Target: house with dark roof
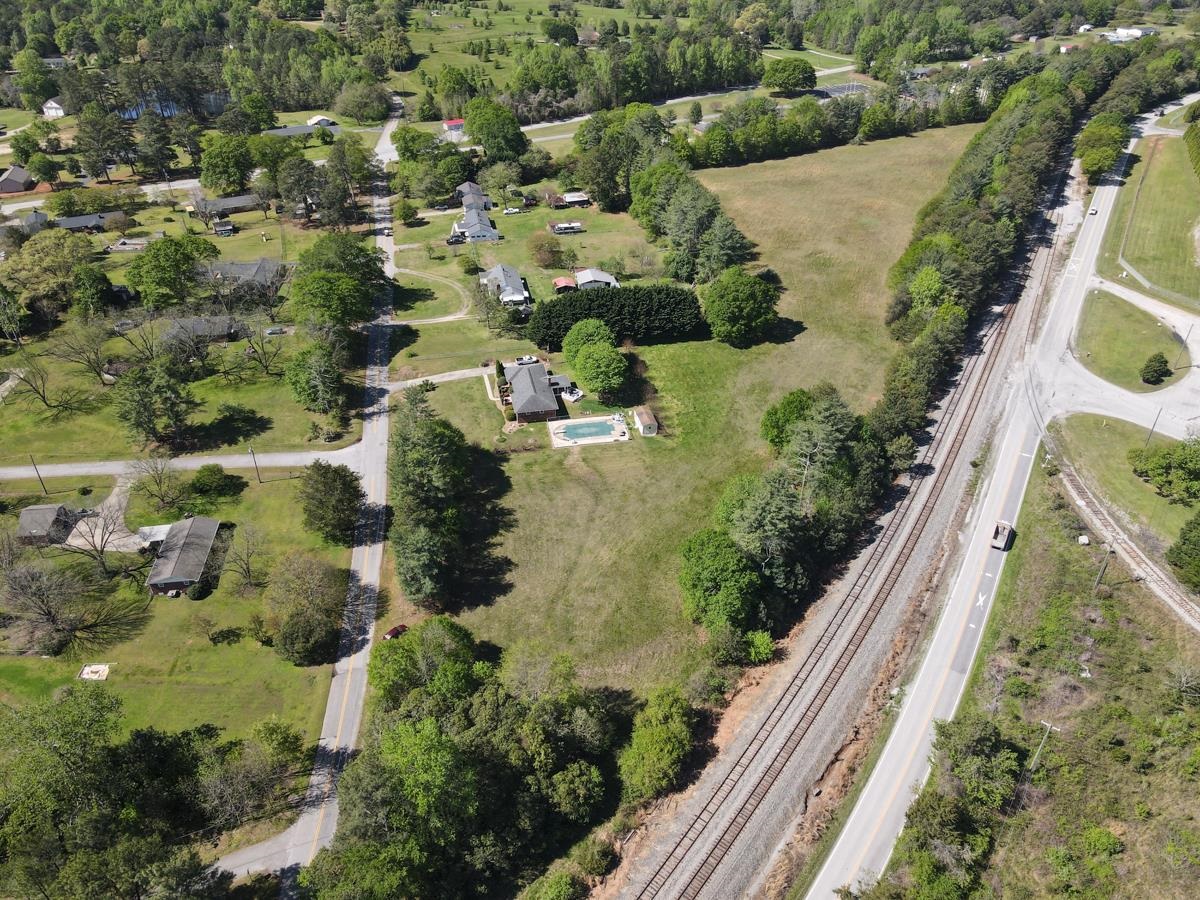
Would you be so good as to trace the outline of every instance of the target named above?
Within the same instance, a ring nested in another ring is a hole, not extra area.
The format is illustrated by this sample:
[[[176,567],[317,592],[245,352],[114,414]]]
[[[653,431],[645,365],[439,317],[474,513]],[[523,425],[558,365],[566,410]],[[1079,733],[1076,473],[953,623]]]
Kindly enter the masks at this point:
[[[75,514],[62,504],[43,504],[25,507],[20,512],[16,537],[18,542],[27,546],[48,546],[63,543],[72,532],[75,522]]]
[[[20,193],[32,189],[37,182],[24,168],[14,165],[5,170],[0,176],[0,194]]]
[[[200,272],[215,280],[244,283],[251,283],[264,287],[276,286],[284,281],[290,273],[290,265],[274,259],[261,258],[247,262],[217,261],[198,265]]]
[[[174,523],[167,532],[160,546],[147,581],[151,593],[161,595],[185,591],[202,579],[220,523],[212,518],[198,516]]]
[[[49,216],[38,209],[34,209],[19,219],[21,225],[30,236],[39,232],[49,224]]]
[[[216,220],[212,223],[213,235],[222,237],[231,236],[236,233],[236,227],[232,220],[226,218]]]
[[[89,232],[96,233],[106,230],[107,224],[110,219],[126,216],[125,212],[118,211],[105,212],[65,217],[51,220],[50,224],[55,227],[74,232]]]
[[[464,182],[455,189],[456,195],[461,202],[464,209],[474,208],[484,210],[491,210],[494,204],[489,196],[485,194],[481,187],[473,182]]]
[[[330,124],[312,124],[300,125],[281,126],[264,130],[262,134],[287,138],[296,137],[311,137],[319,128],[323,128],[336,136],[341,133],[341,127],[333,124],[330,120],[318,116],[314,117]]]
[[[226,342],[240,340],[248,333],[245,325],[233,316],[206,316],[181,318],[173,321],[163,335],[163,340],[167,342],[183,341],[208,343],[221,341]]]
[[[510,387],[510,400],[517,422],[543,421],[557,417],[559,410],[558,395],[572,385],[568,376],[551,375],[542,363],[527,365],[505,365],[505,375]]]
[[[518,307],[531,305],[531,296],[527,283],[516,269],[505,264],[499,264],[484,272],[479,278],[480,285],[505,306]]]
[[[202,198],[195,201],[184,209],[189,212],[198,215],[209,215],[213,217],[225,216],[233,213],[250,211],[260,209],[260,199],[254,194],[245,194],[219,198]]]

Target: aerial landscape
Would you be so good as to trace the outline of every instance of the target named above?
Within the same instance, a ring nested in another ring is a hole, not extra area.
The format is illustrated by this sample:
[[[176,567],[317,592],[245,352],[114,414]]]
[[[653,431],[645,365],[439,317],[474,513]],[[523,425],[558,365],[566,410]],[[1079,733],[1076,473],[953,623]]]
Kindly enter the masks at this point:
[[[0,35],[0,897],[49,900],[495,898],[571,900],[1194,897],[1200,870],[1200,446],[1200,44],[1200,7],[1143,0],[1035,0],[947,5],[901,0],[460,0],[6,0]]]

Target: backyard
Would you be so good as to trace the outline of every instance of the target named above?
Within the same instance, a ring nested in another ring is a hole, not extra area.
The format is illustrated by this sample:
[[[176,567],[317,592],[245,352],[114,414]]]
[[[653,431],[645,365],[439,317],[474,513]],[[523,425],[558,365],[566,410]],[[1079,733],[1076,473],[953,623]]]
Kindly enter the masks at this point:
[[[318,736],[330,675],[329,666],[296,667],[244,633],[251,614],[263,612],[263,601],[254,593],[240,594],[228,572],[211,595],[202,600],[156,598],[151,601],[149,620],[141,631],[115,645],[67,658],[44,659],[33,656],[0,656],[0,700],[19,703],[46,696],[74,679],[83,662],[107,662],[111,667],[106,686],[124,700],[124,728],[156,727],[173,731],[212,722],[225,730],[228,737],[244,737],[255,723],[273,714],[296,726],[310,742]],[[296,483],[286,471],[263,470],[264,484],[257,484],[253,470],[231,472],[246,481],[239,495],[220,502],[209,514],[224,522],[252,526],[262,535],[267,555],[274,558],[290,550],[304,550],[342,567],[348,563],[348,551],[329,547],[301,528],[296,512]],[[51,501],[73,506],[94,505],[107,493],[108,485],[90,480],[95,490],[86,497],[62,492],[74,489],[76,482],[50,481]],[[157,514],[135,493],[126,519],[129,527],[178,519],[178,514]],[[198,631],[196,619],[203,614],[226,633],[214,643]],[[0,488],[5,495],[31,495],[37,485],[7,483]],[[15,523],[15,512],[0,517],[6,527]],[[119,589],[140,594],[141,588],[131,582]],[[62,559],[53,551],[47,551],[49,559]]]
[[[1168,325],[1130,303],[1104,291],[1092,290],[1087,297],[1079,325],[1077,341],[1079,359],[1087,368],[1102,378],[1130,391],[1152,391],[1176,382],[1190,365],[1190,359],[1181,337]],[[1153,353],[1163,353],[1174,372],[1159,385],[1145,384],[1139,375],[1143,365]]]
[[[976,128],[962,127],[735,169],[699,173],[747,235],[759,244],[760,262],[777,270],[786,288],[780,310],[787,321],[774,341],[739,351],[710,340],[633,347],[656,394],[649,399],[663,425],[663,436],[612,445],[510,454],[504,468],[513,485],[500,502],[512,512],[514,524],[497,549],[514,563],[511,591],[490,603],[465,611],[460,618],[480,637],[520,653],[570,653],[587,682],[639,690],[668,681],[682,681],[701,664],[700,634],[682,616],[676,578],[678,544],[707,521],[728,476],[762,467],[767,451],[757,432],[762,410],[787,390],[832,378],[855,409],[866,410],[881,390],[884,365],[895,349],[883,323],[886,270],[908,241],[916,210],[934,194]],[[473,438],[492,430],[477,394],[457,399],[440,386],[433,402]],[[483,340],[461,358],[469,365],[500,353]],[[424,328],[413,349],[432,346]],[[771,212],[778,207],[789,210],[786,224]],[[455,329],[483,329],[473,323],[453,323]],[[471,336],[460,332],[447,348]],[[557,353],[549,361],[560,371]]]

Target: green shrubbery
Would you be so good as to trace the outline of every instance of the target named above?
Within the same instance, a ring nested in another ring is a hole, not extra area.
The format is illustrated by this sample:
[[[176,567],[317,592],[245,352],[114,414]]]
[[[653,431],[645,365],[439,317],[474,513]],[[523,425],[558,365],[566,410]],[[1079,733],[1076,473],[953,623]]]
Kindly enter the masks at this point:
[[[617,339],[652,340],[676,339],[694,335],[702,326],[703,320],[696,294],[684,288],[668,285],[651,285],[603,289],[580,290],[537,303],[526,327],[525,336],[537,346],[550,349],[560,348],[569,330],[580,320],[597,319],[603,322]]]

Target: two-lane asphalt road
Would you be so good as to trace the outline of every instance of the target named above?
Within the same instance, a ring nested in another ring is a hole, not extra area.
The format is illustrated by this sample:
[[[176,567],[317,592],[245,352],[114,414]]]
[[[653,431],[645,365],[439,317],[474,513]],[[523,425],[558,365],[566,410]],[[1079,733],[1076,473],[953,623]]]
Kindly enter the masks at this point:
[[[1007,555],[989,545],[996,520],[1006,520],[1019,526],[1017,516],[1048,421],[1073,412],[1094,412],[1131,421],[1149,428],[1157,416],[1159,431],[1184,438],[1191,424],[1182,410],[1194,399],[1194,385],[1175,394],[1181,399],[1174,409],[1163,408],[1170,398],[1129,392],[1103,381],[1086,370],[1071,353],[1072,339],[1089,289],[1095,285],[1094,274],[1104,235],[1116,201],[1120,180],[1113,177],[1094,191],[1089,214],[1070,202],[1062,209],[1064,226],[1079,226],[1073,252],[1054,291],[1041,333],[1009,381],[991,472],[961,536],[966,546],[946,604],[916,677],[909,684],[896,724],[850,815],[807,895],[810,900],[829,900],[841,886],[865,884],[885,871],[910,802],[929,774],[934,723],[954,716],[974,662]],[[1023,303],[1032,303],[1043,286],[1032,282]],[[1128,171],[1132,141],[1117,170]],[[1135,131],[1148,126],[1157,116],[1144,116]],[[1041,263],[1048,266],[1051,249],[1043,249]],[[1199,98],[1195,93],[1172,106],[1183,105]]]
[[[332,842],[338,819],[336,783],[357,742],[367,684],[367,667],[372,641],[375,609],[381,571],[386,517],[389,384],[388,380],[390,297],[381,295],[376,308],[377,317],[369,328],[363,435],[358,445],[362,479],[367,501],[358,526],[351,562],[351,583],[344,616],[342,642],[333,672],[314,769],[300,817],[287,831],[271,839],[221,857],[217,865],[238,875],[277,870],[285,875],[285,893],[299,868],[310,863],[318,850]],[[382,235],[383,227],[392,221],[385,183],[377,184],[373,210],[388,277],[394,274],[392,238]],[[390,135],[397,121],[390,119],[380,138],[380,147],[390,147]]]

